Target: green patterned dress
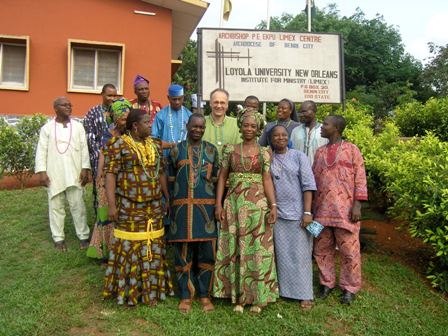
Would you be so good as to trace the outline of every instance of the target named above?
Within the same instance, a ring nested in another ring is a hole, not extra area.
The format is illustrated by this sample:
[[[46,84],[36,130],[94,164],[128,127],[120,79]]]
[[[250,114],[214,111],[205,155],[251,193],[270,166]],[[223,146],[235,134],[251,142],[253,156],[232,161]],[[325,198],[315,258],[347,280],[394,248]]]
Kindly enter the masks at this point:
[[[262,180],[262,172],[269,172],[270,166],[270,154],[266,148],[259,147],[260,154],[249,157],[245,157],[241,160],[240,149],[239,145],[225,145],[223,149],[222,168],[229,168],[229,179],[230,185],[224,203],[225,218],[221,225],[214,277],[213,290],[214,296],[220,298],[231,298],[233,304],[249,304],[263,306],[270,302],[275,302],[279,295],[274,252],[272,227],[267,223],[268,207]]]

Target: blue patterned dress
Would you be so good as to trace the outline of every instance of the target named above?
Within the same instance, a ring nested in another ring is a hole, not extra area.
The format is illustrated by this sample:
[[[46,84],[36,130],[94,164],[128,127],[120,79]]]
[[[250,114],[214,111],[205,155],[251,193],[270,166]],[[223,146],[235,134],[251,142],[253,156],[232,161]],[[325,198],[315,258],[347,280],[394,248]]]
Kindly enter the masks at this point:
[[[274,240],[280,296],[301,300],[313,300],[312,273],[312,259],[313,237],[305,228],[301,227],[301,223],[303,212],[303,191],[316,191],[315,181],[309,161],[305,154],[290,148],[285,154],[274,153],[271,168],[271,173],[274,184],[278,211],[278,219],[274,227]]]

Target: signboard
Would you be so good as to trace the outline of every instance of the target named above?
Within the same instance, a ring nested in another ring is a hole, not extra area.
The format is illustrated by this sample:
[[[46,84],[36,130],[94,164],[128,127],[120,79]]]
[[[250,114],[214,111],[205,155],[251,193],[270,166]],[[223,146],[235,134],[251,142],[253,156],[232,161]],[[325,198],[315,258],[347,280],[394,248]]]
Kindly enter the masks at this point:
[[[228,90],[232,101],[243,101],[247,95],[256,95],[261,101],[276,102],[284,98],[299,102],[306,100],[312,100],[318,103],[342,103],[344,94],[343,59],[341,38],[340,34],[304,33],[278,32],[255,30],[243,30],[200,28],[198,32],[198,54],[199,90],[204,100],[209,100],[209,93],[216,88],[222,88]]]

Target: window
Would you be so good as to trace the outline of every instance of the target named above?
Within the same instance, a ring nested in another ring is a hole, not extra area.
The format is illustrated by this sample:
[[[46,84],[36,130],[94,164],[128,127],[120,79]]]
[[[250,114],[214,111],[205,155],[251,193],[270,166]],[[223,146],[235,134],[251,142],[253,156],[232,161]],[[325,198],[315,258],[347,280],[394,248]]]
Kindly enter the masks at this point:
[[[84,41],[69,40],[69,84],[68,82],[69,91],[79,92],[100,93],[103,85],[110,83],[115,85],[119,94],[122,93],[124,54],[124,45]]]
[[[28,90],[29,50],[29,37],[25,36],[12,36],[0,35],[0,89],[21,90]]]

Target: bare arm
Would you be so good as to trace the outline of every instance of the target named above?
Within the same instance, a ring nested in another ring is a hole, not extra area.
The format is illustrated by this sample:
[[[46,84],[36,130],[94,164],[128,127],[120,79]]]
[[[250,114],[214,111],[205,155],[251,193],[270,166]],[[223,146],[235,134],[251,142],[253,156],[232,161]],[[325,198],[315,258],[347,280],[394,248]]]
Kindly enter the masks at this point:
[[[367,200],[367,182],[364,161],[360,151],[356,146],[353,150],[353,161],[354,169],[355,177],[354,175],[355,182],[354,199],[353,206],[351,210],[351,222],[357,222],[361,220],[361,201]]]
[[[159,179],[161,186],[163,194],[165,198],[164,213],[167,214],[169,213],[169,209],[170,203],[168,188],[168,183],[166,174],[164,170],[162,170],[159,175],[160,176]]]
[[[351,221],[354,222],[358,222],[361,218],[361,202],[358,200],[354,200],[352,209],[351,210]]]
[[[311,213],[312,205],[313,191],[306,191],[303,193],[304,203],[304,212],[308,212]],[[302,218],[302,226],[305,227],[309,225],[312,221],[313,219],[312,215],[306,214],[304,214]]]
[[[222,201],[224,194],[225,184],[228,177],[229,169],[227,168],[221,167],[220,171],[219,172],[218,181],[216,191],[215,213],[215,218],[219,221],[224,219],[224,214],[222,206]]]
[[[89,169],[83,168],[81,171],[79,179],[79,181],[82,187],[83,187],[88,183],[89,179]]]
[[[116,205],[116,199],[115,195],[116,185],[116,175],[111,173],[107,173],[106,176],[106,180],[105,184],[106,190],[106,194],[108,202],[108,208],[109,206],[108,214],[109,220],[113,221],[117,221],[118,219],[118,215]]]
[[[102,151],[100,151],[99,155],[97,175],[102,176],[104,172],[103,173],[104,167],[105,159],[104,155]]]
[[[160,177],[160,182],[163,194],[166,199],[169,199],[168,185],[167,178],[165,171],[161,171],[159,175]]]
[[[175,147],[176,143],[174,142],[168,142],[162,141],[162,149],[170,149],[174,147]]]
[[[49,187],[50,185],[50,180],[46,172],[47,171],[42,171],[38,173],[39,179],[40,184],[44,186]]]
[[[269,171],[265,171],[262,176],[263,178],[263,183],[264,191],[271,209],[268,219],[268,223],[273,224],[277,221],[277,209],[275,195],[274,188],[271,175]]]

